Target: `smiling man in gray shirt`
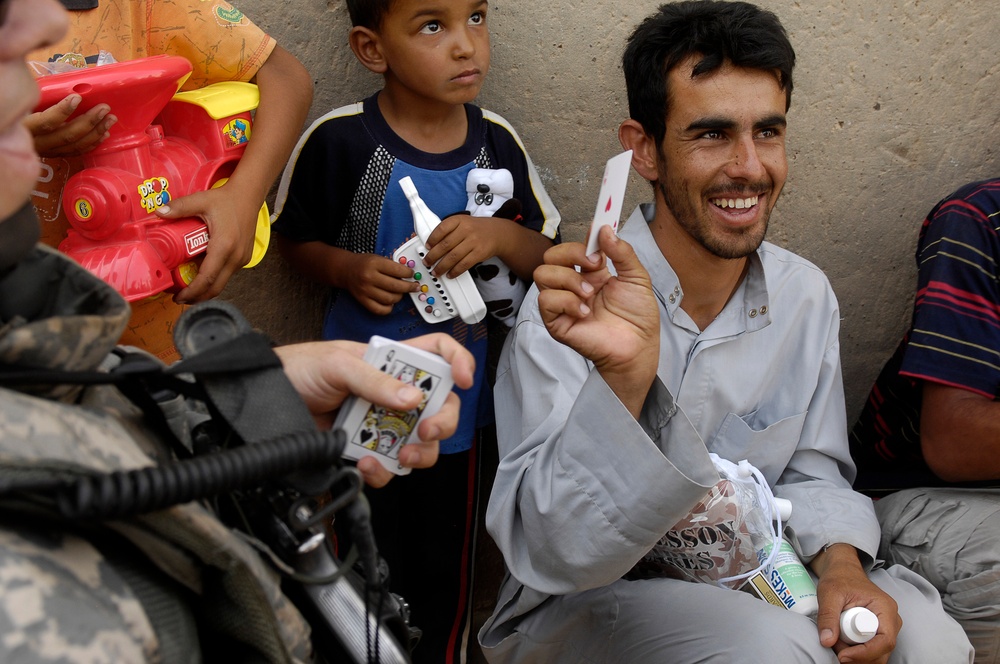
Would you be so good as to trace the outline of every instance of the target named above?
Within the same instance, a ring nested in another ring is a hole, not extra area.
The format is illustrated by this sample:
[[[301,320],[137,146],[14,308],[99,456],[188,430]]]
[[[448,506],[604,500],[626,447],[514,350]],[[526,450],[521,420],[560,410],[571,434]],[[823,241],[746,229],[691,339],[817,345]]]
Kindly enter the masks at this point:
[[[745,3],[685,2],[665,5],[637,27],[623,59],[631,114],[618,131],[623,147],[633,150],[633,168],[653,185],[656,203],[636,209],[617,240],[606,230],[600,244],[613,269],[574,242],[549,250],[501,358],[495,394],[501,459],[486,522],[503,553],[508,570],[495,612],[479,635],[490,662],[613,662],[763,661],[970,662],[973,649],[927,582],[905,568],[879,569],[874,560],[880,534],[870,500],[850,489],[854,470],[848,450],[839,350],[839,306],[826,278],[814,264],[763,241],[769,217],[787,176],[785,137],[794,53],[776,16]],[[819,611],[816,621],[733,590],[669,578],[632,580],[630,570],[718,479],[708,452],[756,466],[775,492],[795,506],[784,534],[818,579]],[[879,633],[865,645],[851,645],[840,640],[839,614],[851,606],[866,606],[879,617]]]

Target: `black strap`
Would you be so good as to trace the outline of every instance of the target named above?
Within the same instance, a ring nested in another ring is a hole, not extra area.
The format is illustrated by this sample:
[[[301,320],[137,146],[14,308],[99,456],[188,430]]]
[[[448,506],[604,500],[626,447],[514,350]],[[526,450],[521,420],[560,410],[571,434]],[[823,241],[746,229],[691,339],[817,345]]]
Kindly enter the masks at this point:
[[[98,7],[98,0],[61,0],[62,4],[69,10],[84,10],[93,9]]]
[[[245,444],[251,444],[315,432],[315,423],[308,409],[285,375],[280,360],[271,348],[267,338],[254,332],[244,332],[248,325],[240,312],[230,304],[222,301],[207,301],[194,306],[181,317],[175,330],[175,342],[184,359],[173,367],[171,371],[190,371],[197,375],[213,407]],[[327,488],[331,479],[324,467],[313,472],[303,471],[284,479],[305,495],[316,495]]]
[[[166,367],[146,355],[118,348],[114,352],[121,360],[120,365],[108,372],[96,371],[75,371],[9,364],[0,364],[0,385],[16,388],[43,385],[121,385],[138,381],[143,381],[154,395],[159,389],[204,399],[204,392],[196,383],[180,378],[183,374],[214,375],[240,374],[251,371],[282,368],[280,360],[271,350],[270,343],[264,335],[253,331],[223,342],[210,353],[201,354]]]
[[[166,438],[179,458],[190,458],[191,453],[173,434],[158,403],[179,394],[203,400],[207,397],[204,382],[193,382],[182,378],[186,373],[204,377],[212,384],[226,384],[225,390],[214,390],[212,401],[221,400],[223,416],[247,443],[275,437],[267,434],[271,431],[260,424],[274,417],[273,403],[251,392],[258,388],[247,378],[257,372],[271,376],[272,382],[288,384],[286,379],[272,372],[281,372],[281,362],[271,349],[269,340],[262,334],[250,331],[222,341],[209,352],[204,352],[167,367],[147,355],[118,348],[113,352],[120,357],[120,364],[109,372],[93,371],[70,371],[40,367],[0,364],[0,385],[16,388],[43,385],[114,385],[145,414],[150,425],[156,427]],[[293,403],[279,411],[287,416],[294,412],[294,401],[304,410],[304,406],[296,395],[290,399]],[[280,389],[270,384],[261,387],[280,393]],[[307,411],[302,422],[311,422]],[[249,414],[250,420],[242,423]]]
[[[69,514],[77,504],[81,513],[105,514],[114,509],[146,510],[198,498],[204,493],[215,495],[251,481],[276,480],[308,497],[326,492],[336,480],[342,443],[332,431],[318,431],[309,410],[290,382],[267,337],[253,330],[236,308],[225,302],[204,302],[183,313],[175,328],[175,342],[184,359],[169,368],[145,353],[115,349],[121,363],[111,371],[66,371],[0,364],[0,385],[21,388],[28,385],[113,385],[145,413],[147,425],[156,427],[185,464],[166,464],[147,475],[144,470],[100,475],[76,481],[72,499],[62,511]],[[208,444],[200,452],[227,451],[227,455],[193,454],[175,434],[161,405],[176,399],[177,395],[192,396],[207,405],[211,414]],[[22,477],[10,487],[39,486],[42,478]]]

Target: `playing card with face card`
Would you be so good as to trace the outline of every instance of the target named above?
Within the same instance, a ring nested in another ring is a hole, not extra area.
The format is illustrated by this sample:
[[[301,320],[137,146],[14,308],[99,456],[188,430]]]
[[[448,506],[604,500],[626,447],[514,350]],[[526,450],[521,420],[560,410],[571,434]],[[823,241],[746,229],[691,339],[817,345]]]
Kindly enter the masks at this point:
[[[375,456],[385,468],[398,475],[408,474],[412,470],[399,464],[399,451],[405,444],[419,442],[417,429],[422,419],[436,413],[443,404],[452,386],[450,365],[438,355],[379,336],[373,336],[364,357],[365,361],[400,381],[421,388],[425,397],[416,408],[404,412],[375,404],[352,396],[342,407],[333,426],[344,430],[348,439],[342,456],[356,460],[368,456]]]

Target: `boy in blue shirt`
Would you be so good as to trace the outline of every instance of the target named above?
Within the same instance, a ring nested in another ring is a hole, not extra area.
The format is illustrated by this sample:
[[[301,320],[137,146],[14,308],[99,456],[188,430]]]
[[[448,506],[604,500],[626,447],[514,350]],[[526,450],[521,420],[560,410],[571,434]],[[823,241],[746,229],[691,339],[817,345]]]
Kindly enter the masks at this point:
[[[469,348],[477,359],[476,381],[470,390],[460,391],[462,406],[457,434],[441,443],[441,457],[435,467],[403,476],[371,495],[377,541],[391,572],[391,588],[411,603],[412,621],[424,634],[413,654],[415,662],[462,662],[468,626],[476,505],[476,440],[479,429],[492,424],[492,398],[485,379],[487,332],[485,322],[469,325],[456,318],[434,326],[421,319],[410,298],[413,270],[391,259],[392,253],[413,234],[413,219],[398,180],[410,176],[423,200],[443,221],[429,238],[426,261],[436,275],[455,277],[493,255],[499,257],[518,277],[527,281],[556,237],[560,219],[516,133],[503,118],[472,105],[491,63],[486,0],[346,0],[353,24],[349,44],[362,65],[384,77],[384,88],[362,102],[339,108],[318,119],[301,138],[282,177],[276,202],[275,245],[297,271],[332,288],[323,323],[323,337],[366,341],[374,334],[401,340],[431,331],[446,331]],[[466,177],[472,168],[507,169],[513,174],[515,196],[523,206],[518,220],[476,218],[460,212],[467,208]]]

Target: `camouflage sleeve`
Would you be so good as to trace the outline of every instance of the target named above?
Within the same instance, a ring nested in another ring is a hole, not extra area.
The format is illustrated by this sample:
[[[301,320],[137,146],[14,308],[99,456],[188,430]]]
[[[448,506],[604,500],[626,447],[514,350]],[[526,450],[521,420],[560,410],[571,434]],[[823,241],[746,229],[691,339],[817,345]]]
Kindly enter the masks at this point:
[[[142,607],[128,586],[90,543],[70,535],[24,528],[13,531],[7,523],[0,530],[0,662],[72,662],[105,663],[157,661],[158,641]]]

